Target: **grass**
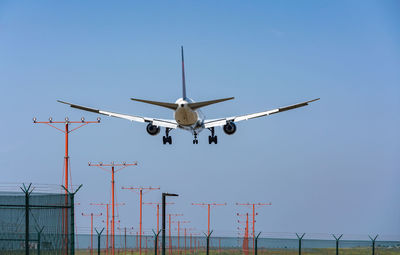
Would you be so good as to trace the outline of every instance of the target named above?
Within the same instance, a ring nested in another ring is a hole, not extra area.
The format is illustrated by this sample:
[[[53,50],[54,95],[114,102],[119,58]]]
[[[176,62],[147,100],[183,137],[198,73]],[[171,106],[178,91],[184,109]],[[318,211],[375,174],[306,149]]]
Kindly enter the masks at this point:
[[[298,250],[294,249],[258,249],[258,255],[298,255]],[[369,247],[364,248],[339,248],[339,255],[372,255],[372,249]],[[314,249],[306,249],[302,250],[302,255],[335,255],[336,253],[335,248],[316,248]],[[253,250],[246,253],[241,250],[237,249],[223,249],[219,252],[218,249],[211,249],[209,255],[253,255]],[[376,255],[400,255],[400,248],[378,248],[374,251]],[[122,255],[139,255],[139,252],[135,250],[129,250],[125,253],[124,249],[116,249],[115,254]],[[192,251],[192,252],[187,251],[186,255],[207,255],[204,249],[201,250],[196,252]],[[178,250],[173,250],[171,254],[167,248],[166,255],[185,255],[184,251],[182,249],[178,254]],[[76,250],[75,255],[90,255],[90,250]],[[142,249],[142,255],[150,255],[154,254],[154,249]],[[98,255],[97,250],[93,250],[93,255]],[[101,250],[101,254],[106,254],[105,250]],[[157,253],[161,255],[161,252]]]

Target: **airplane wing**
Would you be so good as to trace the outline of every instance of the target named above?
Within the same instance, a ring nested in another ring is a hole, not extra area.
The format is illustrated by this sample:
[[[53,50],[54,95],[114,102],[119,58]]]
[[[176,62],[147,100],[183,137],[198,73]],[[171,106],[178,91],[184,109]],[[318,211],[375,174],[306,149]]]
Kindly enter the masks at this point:
[[[58,100],[57,99],[58,102],[69,105],[70,107],[82,110],[105,115],[112,117],[120,118],[125,119],[132,121],[139,122],[143,122],[152,123],[153,125],[175,129],[179,126],[178,125],[175,120],[169,120],[153,118],[137,116],[123,114],[105,111],[88,107],[77,105],[70,103]]]
[[[228,117],[228,118],[215,119],[211,120],[205,120],[204,123],[204,128],[209,128],[213,127],[222,126],[228,123],[229,122],[237,122],[265,116],[269,116],[269,115],[278,113],[294,109],[305,106],[312,102],[319,100],[321,98],[317,98],[312,100],[303,102],[296,104],[284,107],[274,109],[256,113],[244,115]]]

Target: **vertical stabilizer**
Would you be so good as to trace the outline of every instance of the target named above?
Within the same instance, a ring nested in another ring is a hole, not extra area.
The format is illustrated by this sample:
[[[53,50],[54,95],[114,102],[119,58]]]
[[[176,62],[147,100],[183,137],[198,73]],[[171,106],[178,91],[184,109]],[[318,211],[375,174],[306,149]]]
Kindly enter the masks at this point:
[[[188,98],[186,96],[186,90],[185,79],[184,62],[184,57],[183,46],[181,46],[181,50],[182,62],[182,98],[184,99]]]

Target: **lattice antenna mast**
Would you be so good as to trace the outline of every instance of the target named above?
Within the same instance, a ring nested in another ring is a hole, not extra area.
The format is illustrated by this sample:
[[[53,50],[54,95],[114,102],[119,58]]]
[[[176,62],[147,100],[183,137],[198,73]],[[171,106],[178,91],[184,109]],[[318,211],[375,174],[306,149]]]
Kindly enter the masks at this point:
[[[65,134],[65,145],[64,168],[64,187],[66,188],[65,193],[65,203],[68,204],[68,194],[67,190],[73,191],[72,184],[70,189],[69,185],[69,180],[68,178],[70,174],[69,167],[69,133],[70,133],[82,127],[92,123],[100,123],[100,119],[98,116],[97,121],[87,121],[82,116],[80,121],[70,121],[67,116],[64,121],[53,121],[53,117],[49,117],[49,121],[37,121],[37,117],[33,117],[33,124],[45,124]],[[68,217],[66,209],[63,213],[64,213],[62,226],[64,230],[64,241],[63,245],[65,248],[65,250],[68,250]],[[81,124],[76,127],[71,130],[69,126],[73,124]],[[64,124],[64,130],[55,126],[60,124]]]
[[[87,216],[91,217],[91,247],[90,254],[93,255],[93,219],[94,217],[98,217],[102,216],[102,213],[98,214],[91,213],[89,214],[82,213],[82,216]]]
[[[115,253],[115,201],[115,173],[116,173],[130,166],[137,166],[137,162],[129,163],[124,162],[122,163],[118,163],[112,162],[109,164],[104,164],[101,162],[97,163],[93,163],[89,162],[87,166],[94,166],[99,168],[109,173],[111,173],[112,181],[111,179],[112,200],[112,210],[111,229],[111,233],[112,251],[112,255],[116,254]]]
[[[256,223],[255,216],[259,214],[255,212],[257,207],[266,206],[270,206],[273,204],[270,202],[268,203],[236,203],[236,205],[241,206],[247,206],[252,207],[252,218],[253,216],[252,223],[252,230],[253,248],[255,252],[255,221]]]
[[[207,233],[209,236],[210,232],[210,214],[211,206],[225,206],[228,204],[224,203],[219,204],[217,203],[192,203],[192,205],[198,205],[203,207],[207,207],[208,211],[208,229]]]
[[[153,190],[157,190],[161,189],[159,187],[155,188],[153,187],[122,187],[122,189],[130,190],[135,192],[139,194],[140,196],[140,214],[139,239],[139,255],[141,255],[142,251],[142,211],[143,200],[142,199],[143,193],[147,193]]]
[[[109,217],[109,207],[113,204],[107,203],[90,203],[90,205],[99,206],[105,206],[106,208],[106,254],[108,254],[108,250],[110,242],[109,241],[109,222],[110,224]],[[115,203],[115,206],[121,206],[125,205],[125,203]]]

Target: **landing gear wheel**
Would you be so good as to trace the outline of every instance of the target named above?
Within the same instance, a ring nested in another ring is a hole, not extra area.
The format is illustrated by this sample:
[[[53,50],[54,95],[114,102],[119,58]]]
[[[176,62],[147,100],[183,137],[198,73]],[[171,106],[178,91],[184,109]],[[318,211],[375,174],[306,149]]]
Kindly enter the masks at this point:
[[[212,144],[214,142],[216,145],[218,142],[217,136],[209,136],[209,140],[208,138],[209,142],[209,144]]]
[[[163,144],[168,144],[166,143],[172,144],[172,138],[173,137],[169,136],[170,129],[171,130],[170,128],[166,128],[166,134],[167,135],[163,136]]]
[[[208,129],[211,131],[211,136],[209,136],[209,144],[212,144],[214,142],[216,144],[218,143],[217,136],[215,136],[215,131],[214,127]]]
[[[168,144],[166,143],[172,144],[172,137],[171,136],[165,137],[167,136],[163,136],[163,144]]]

